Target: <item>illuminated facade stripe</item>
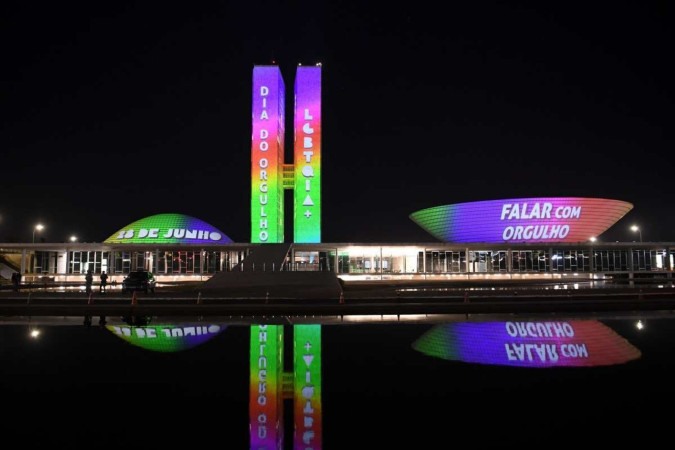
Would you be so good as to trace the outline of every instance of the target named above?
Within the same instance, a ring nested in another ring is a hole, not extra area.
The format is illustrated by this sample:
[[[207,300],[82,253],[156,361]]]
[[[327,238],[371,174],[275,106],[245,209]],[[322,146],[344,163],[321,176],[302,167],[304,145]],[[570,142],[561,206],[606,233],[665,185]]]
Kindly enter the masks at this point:
[[[282,391],[283,369],[283,325],[255,325],[251,327],[250,344],[250,374],[249,411],[250,449],[282,449],[284,437],[283,432],[283,404]]]
[[[295,180],[294,187],[294,243],[321,243],[321,89],[321,66],[299,66],[296,73],[295,86],[295,95],[294,130],[295,134],[294,153]]]
[[[285,124],[285,87],[279,68],[275,66],[255,66],[253,70],[252,135],[251,160],[251,243],[277,243],[284,242],[284,215],[282,174],[284,154]]]
[[[294,334],[294,385],[293,389],[294,395],[293,399],[294,405],[294,450],[301,450],[311,449],[318,450],[322,449],[322,404],[321,400],[322,384],[321,368],[322,364],[321,345],[321,325],[295,325],[293,330]]]
[[[589,367],[622,364],[640,358],[642,353],[624,338],[602,323],[594,320],[581,320],[579,321],[546,321],[474,322],[452,323],[435,326],[413,343],[413,348],[427,355],[443,359],[475,363],[538,368],[555,367]]]
[[[597,237],[613,225],[633,208],[633,204],[623,201],[598,198],[563,197],[545,197],[493,200],[445,205],[420,210],[410,215],[411,219],[436,238],[444,242],[473,243],[483,242],[487,243],[586,242],[592,237]]]

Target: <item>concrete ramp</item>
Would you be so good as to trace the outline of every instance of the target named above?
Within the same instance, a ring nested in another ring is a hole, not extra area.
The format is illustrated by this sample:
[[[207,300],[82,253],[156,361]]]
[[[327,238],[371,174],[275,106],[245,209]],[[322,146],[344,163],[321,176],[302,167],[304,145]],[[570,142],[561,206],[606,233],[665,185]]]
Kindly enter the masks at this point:
[[[241,271],[245,272],[252,271],[278,271],[282,268],[290,249],[291,244],[287,243],[282,243],[278,244],[266,244],[255,247],[247,257],[232,270],[235,271]]]
[[[11,267],[2,262],[0,262],[0,277],[7,280],[10,280],[13,273],[18,272],[18,270]]]
[[[255,271],[233,272],[219,272],[210,279],[195,289],[209,295],[221,295],[225,297],[254,298],[315,299],[319,300],[332,299],[339,300],[342,289],[340,281],[334,272],[321,272]]]

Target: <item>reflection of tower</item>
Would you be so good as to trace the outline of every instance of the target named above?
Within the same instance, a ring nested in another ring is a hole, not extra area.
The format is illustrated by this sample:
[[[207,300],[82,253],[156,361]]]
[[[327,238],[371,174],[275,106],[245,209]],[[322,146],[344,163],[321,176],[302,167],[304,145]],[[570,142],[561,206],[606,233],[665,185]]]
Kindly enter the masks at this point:
[[[294,370],[292,374],[283,371],[283,355],[284,329],[283,325],[255,325],[251,327],[250,346],[250,395],[249,399],[250,449],[283,449],[284,433],[283,401],[290,398],[293,402],[294,436],[294,449],[313,450],[321,449],[322,442],[321,397],[321,325],[295,325],[293,329]]]
[[[294,332],[294,424],[294,448],[298,450],[315,449],[320,449],[322,441],[321,386],[321,325],[294,325]]]
[[[278,65],[254,66],[253,73],[252,130],[251,155],[251,242],[262,243],[284,243],[284,190],[292,189],[294,193],[294,243],[316,243],[321,242],[321,66],[297,67],[294,89],[294,154],[292,163],[284,164],[285,116],[285,85]]]

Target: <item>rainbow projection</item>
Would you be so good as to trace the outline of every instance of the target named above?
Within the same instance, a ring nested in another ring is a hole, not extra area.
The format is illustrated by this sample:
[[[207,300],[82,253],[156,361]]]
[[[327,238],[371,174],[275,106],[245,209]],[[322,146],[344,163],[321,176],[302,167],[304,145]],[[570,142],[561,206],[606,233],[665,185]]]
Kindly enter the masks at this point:
[[[159,352],[174,352],[186,350],[202,344],[212,339],[226,329],[226,325],[216,324],[174,324],[146,326],[128,326],[106,325],[106,329],[118,337],[135,346],[148,350]]]
[[[295,86],[294,148],[294,243],[321,243],[321,66],[308,67],[299,66],[296,73]]]
[[[555,242],[586,242],[592,237],[597,237],[613,225],[633,208],[633,204],[623,201],[598,198],[557,197],[494,200],[462,203],[433,207],[416,211],[409,216],[412,220],[437,239],[444,242],[473,243],[503,243],[516,242],[520,243]]]
[[[145,244],[149,243],[158,244],[197,244],[220,243],[233,243],[231,239],[221,231],[205,222],[193,217],[181,214],[165,213],[151,216],[135,221],[119,230],[103,242],[110,244]]]
[[[294,325],[294,384],[293,388],[294,416],[294,450],[320,450],[322,446],[322,414],[321,391],[321,325]]]
[[[411,344],[414,349],[429,356],[450,360],[472,363],[539,368],[566,367],[590,367],[623,364],[641,357],[641,352],[624,338],[602,323],[595,320],[580,320],[576,321],[518,321],[496,322],[469,322],[451,323],[435,326]]]
[[[249,423],[250,449],[282,449],[284,437],[283,432],[283,346],[284,340],[283,325],[252,325],[250,335],[250,356]]]
[[[255,66],[253,71],[251,174],[251,243],[284,243],[284,191],[282,179],[284,157],[285,121],[285,86],[278,66]]]

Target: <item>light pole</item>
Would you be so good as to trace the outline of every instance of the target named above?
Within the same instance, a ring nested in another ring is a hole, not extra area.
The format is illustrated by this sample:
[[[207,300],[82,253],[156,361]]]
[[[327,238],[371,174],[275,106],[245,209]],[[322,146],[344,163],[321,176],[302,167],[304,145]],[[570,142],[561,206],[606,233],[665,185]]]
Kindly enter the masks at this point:
[[[641,230],[637,225],[633,225],[631,228],[632,231],[635,232],[639,232],[639,237],[641,244],[642,242],[642,237]]]
[[[44,226],[41,224],[37,224],[34,228],[32,235],[32,243],[36,242],[35,241],[35,233],[36,231],[40,231],[44,229]]]

